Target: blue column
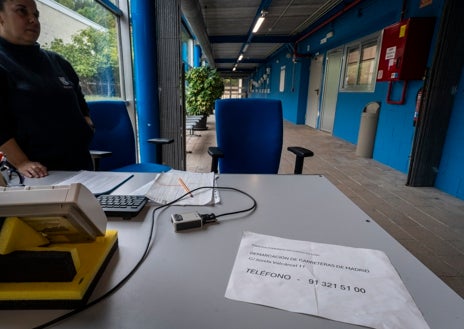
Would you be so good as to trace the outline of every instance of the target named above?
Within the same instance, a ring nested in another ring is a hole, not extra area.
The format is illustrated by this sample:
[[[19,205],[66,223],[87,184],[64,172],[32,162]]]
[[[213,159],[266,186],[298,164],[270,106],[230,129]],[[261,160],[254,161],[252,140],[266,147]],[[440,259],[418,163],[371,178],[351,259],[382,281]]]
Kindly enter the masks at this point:
[[[155,146],[147,142],[147,139],[159,137],[160,131],[158,99],[157,66],[156,31],[155,2],[150,0],[139,0],[130,2],[131,12],[134,55],[134,74],[135,96],[135,107],[137,112],[138,136],[141,162],[156,162],[157,158]]]
[[[201,66],[201,61],[202,51],[200,46],[199,45],[195,45],[194,48],[194,67],[197,67]]]
[[[182,42],[182,61],[187,64],[188,64],[188,43],[186,42]]]

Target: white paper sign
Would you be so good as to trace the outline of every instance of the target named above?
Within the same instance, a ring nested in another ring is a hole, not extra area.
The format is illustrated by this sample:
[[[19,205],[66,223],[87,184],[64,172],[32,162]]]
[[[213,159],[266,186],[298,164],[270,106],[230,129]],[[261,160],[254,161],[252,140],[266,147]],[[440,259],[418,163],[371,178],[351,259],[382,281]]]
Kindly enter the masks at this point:
[[[227,298],[279,308],[288,311],[314,315],[337,321],[381,329],[405,328],[412,329],[429,327],[387,256],[382,251],[286,239],[248,232],[244,232],[225,295]]]

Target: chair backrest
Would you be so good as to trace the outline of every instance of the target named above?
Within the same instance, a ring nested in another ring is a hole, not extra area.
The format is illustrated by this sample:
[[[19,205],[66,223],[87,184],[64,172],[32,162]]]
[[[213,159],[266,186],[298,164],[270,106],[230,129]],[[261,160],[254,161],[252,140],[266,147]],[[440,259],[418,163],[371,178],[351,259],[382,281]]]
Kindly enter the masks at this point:
[[[94,136],[90,146],[90,150],[112,151],[112,156],[100,160],[99,170],[108,171],[136,163],[136,154],[134,133],[130,118],[124,101],[114,100],[105,100],[103,101],[91,101],[87,102],[90,112],[90,116],[96,128]]]
[[[217,145],[224,153],[224,157],[219,160],[219,173],[267,173],[274,174],[278,172],[282,149],[283,137],[283,122],[282,105],[280,100],[262,99],[222,99],[215,102],[216,131]]]

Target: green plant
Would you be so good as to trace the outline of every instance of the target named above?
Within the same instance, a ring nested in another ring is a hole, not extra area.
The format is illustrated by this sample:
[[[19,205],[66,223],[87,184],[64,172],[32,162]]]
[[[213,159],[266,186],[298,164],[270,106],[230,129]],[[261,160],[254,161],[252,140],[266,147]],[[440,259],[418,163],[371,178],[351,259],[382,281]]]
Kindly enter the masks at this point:
[[[212,113],[214,106],[214,102],[221,97],[224,91],[224,83],[218,72],[213,68],[206,66],[191,68],[186,74],[185,78],[187,83],[186,90],[186,110],[188,115],[208,115]]]

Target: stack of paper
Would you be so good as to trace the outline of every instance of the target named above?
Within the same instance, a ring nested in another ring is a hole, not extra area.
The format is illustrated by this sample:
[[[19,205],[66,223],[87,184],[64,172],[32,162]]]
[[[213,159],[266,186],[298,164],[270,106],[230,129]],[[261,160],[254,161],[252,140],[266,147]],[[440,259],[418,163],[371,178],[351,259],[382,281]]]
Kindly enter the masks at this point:
[[[69,185],[73,183],[80,183],[87,187],[92,193],[96,195],[105,194],[109,194],[117,188],[134,176],[130,173],[110,172],[83,171],[78,172],[77,174],[55,185]]]
[[[209,173],[194,173],[185,171],[171,170],[168,172],[159,174],[152,183],[145,195],[153,201],[159,204],[165,204],[181,198],[181,199],[174,204],[178,205],[211,205],[219,202],[219,197],[214,188],[215,186],[215,175],[213,172]]]

